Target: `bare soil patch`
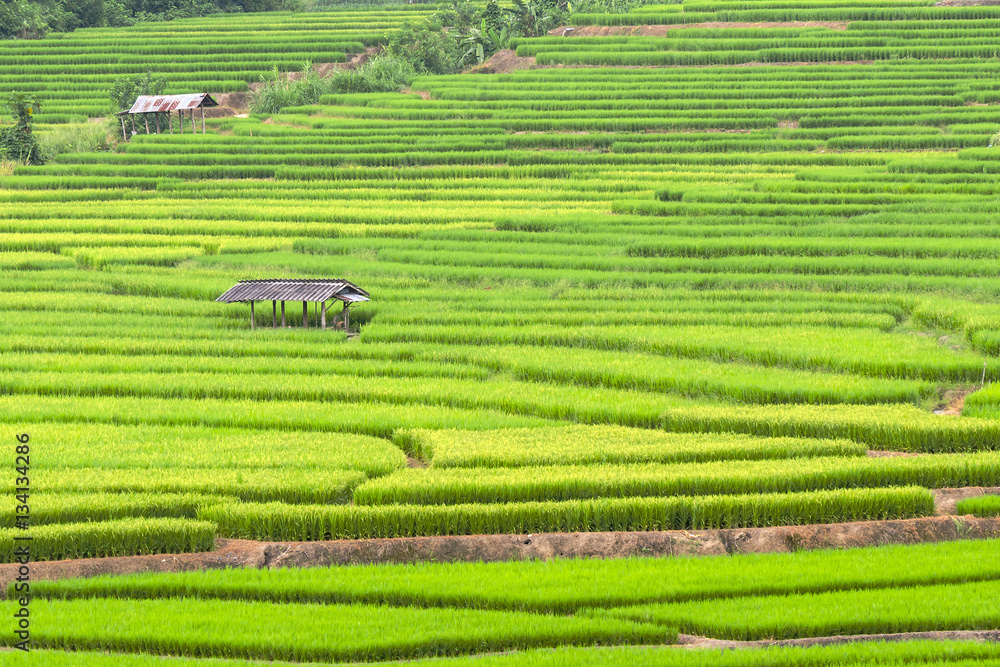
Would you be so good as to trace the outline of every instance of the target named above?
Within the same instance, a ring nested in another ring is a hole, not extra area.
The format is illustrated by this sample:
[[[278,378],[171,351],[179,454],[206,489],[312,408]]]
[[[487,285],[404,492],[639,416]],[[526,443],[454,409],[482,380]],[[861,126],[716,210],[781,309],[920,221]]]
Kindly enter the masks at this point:
[[[173,572],[205,569],[307,567],[353,564],[476,561],[491,562],[562,558],[618,558],[644,556],[672,556],[679,557],[720,556],[741,553],[771,553],[890,544],[906,544],[1000,537],[1000,518],[938,516],[917,519],[783,527],[687,531],[576,533],[552,533],[532,535],[486,535],[344,540],[317,542],[263,542],[217,539],[215,552],[100,558],[32,563],[32,578],[47,580],[145,572]],[[3,591],[17,575],[17,564],[0,564],[0,585]]]
[[[218,107],[205,109],[205,114],[206,118],[221,118],[234,116],[240,114],[244,114],[248,112],[248,103],[247,105],[248,94],[244,92],[228,93],[212,94],[212,97],[219,103]]]
[[[932,492],[935,496],[936,514],[939,516],[945,516],[954,515],[956,511],[956,506],[959,501],[967,498],[980,497],[984,495],[996,495],[1000,494],[1000,487],[963,487],[965,488],[943,489],[932,490]]]
[[[356,68],[363,64],[372,57],[382,51],[382,47],[367,47],[363,53],[359,54],[349,54],[348,58],[345,62],[329,63],[316,63],[312,65],[312,70],[322,77],[327,77],[336,71],[351,70]],[[297,81],[302,77],[302,72],[286,72],[282,74],[288,81]],[[263,85],[260,81],[247,84],[251,91],[256,92]]]
[[[669,31],[695,28],[714,29],[793,28],[821,27],[836,30],[846,30],[848,26],[848,21],[820,21],[800,22],[765,22],[751,23],[729,22],[709,22],[686,24],[671,24],[628,26],[563,26],[549,31],[547,35],[554,36],[579,37],[622,36],[645,36],[664,37]]]
[[[877,641],[884,642],[918,641],[923,640],[950,641],[968,641],[995,642],[1000,640],[1000,630],[986,630],[984,631],[943,631],[837,636],[779,640],[741,641],[721,640],[682,634],[678,636],[678,644],[693,649],[747,649],[773,647],[786,647],[825,646]]]
[[[964,407],[965,401],[968,395],[974,392],[977,388],[966,387],[961,388],[957,388],[946,391],[939,408],[933,412],[939,415],[955,416],[960,415]]]
[[[540,69],[550,67],[538,65],[534,57],[517,57],[515,50],[499,50],[485,62],[469,69],[465,73],[478,74],[492,74],[496,73],[500,74],[518,70],[535,69]]]
[[[613,67],[617,69],[695,68],[742,67],[787,66],[844,65],[870,65],[875,63],[871,60],[808,62],[804,61],[784,62],[759,62],[755,61],[731,65],[710,64],[706,65],[676,65],[656,66],[586,65],[582,64],[566,65],[561,64],[551,65],[539,65],[534,57],[517,57],[515,51],[509,50],[499,51],[484,63],[465,71],[466,74],[498,74],[509,73],[513,71],[556,68],[588,68]],[[798,121],[787,121],[794,124]]]
[[[933,6],[991,6],[1000,5],[1000,0],[941,0]]]
[[[871,458],[909,457],[917,457],[922,455],[922,453],[914,452],[902,452],[878,450],[869,450],[866,455]]]
[[[413,94],[418,96],[425,100],[431,100],[432,98],[429,92],[423,91],[416,91],[409,88],[399,91],[403,94]]]

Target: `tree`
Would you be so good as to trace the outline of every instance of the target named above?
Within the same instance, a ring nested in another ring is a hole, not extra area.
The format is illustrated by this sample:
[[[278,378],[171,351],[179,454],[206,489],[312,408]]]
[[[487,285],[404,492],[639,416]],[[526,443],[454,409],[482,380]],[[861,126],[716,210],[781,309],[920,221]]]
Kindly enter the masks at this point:
[[[13,92],[8,95],[7,106],[15,121],[14,126],[0,128],[0,153],[9,159],[30,164],[41,164],[41,158],[37,141],[32,131],[33,115],[42,109],[39,100],[31,94],[20,92]]]
[[[441,25],[436,23],[425,23],[420,25],[407,25],[392,34],[386,47],[386,52],[392,56],[409,62],[418,74],[450,74],[458,71],[461,56],[457,42],[441,32]]]
[[[143,75],[127,76],[117,78],[109,93],[114,113],[126,110],[132,107],[138,97],[142,95],[159,95],[163,94],[168,84],[167,78],[148,72]],[[121,127],[117,127],[117,131],[121,132]]]
[[[514,0],[513,6],[506,10],[513,15],[513,24],[519,34],[526,37],[537,37],[545,35],[548,31],[560,25],[565,17],[565,13],[556,0]]]

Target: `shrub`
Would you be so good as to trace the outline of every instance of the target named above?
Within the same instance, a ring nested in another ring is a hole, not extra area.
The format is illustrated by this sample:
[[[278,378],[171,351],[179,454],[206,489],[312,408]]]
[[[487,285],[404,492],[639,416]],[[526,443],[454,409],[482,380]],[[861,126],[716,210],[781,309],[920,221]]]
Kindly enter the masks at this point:
[[[399,92],[417,75],[410,63],[403,59],[390,55],[383,54],[374,57],[355,69],[337,71],[327,78],[321,77],[312,67],[311,63],[305,62],[299,75],[293,78],[275,69],[266,77],[262,77],[262,86],[250,96],[250,107],[254,113],[270,114],[278,112],[285,107],[309,105],[317,103],[323,95],[333,93],[358,93]]]
[[[41,110],[40,102],[37,98],[29,94],[21,92],[12,92],[8,97],[7,106],[15,120],[14,126],[0,128],[0,156],[13,161],[31,164],[40,164],[42,159],[38,144],[32,130],[33,120],[32,116]]]

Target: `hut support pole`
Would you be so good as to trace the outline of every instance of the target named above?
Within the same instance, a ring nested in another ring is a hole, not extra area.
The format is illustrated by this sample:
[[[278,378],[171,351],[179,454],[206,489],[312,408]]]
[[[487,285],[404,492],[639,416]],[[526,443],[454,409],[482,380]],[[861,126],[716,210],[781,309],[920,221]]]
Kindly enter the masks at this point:
[[[133,136],[136,132],[136,130],[134,120],[134,115],[130,115],[130,120]]]
[[[343,311],[343,316],[345,333],[347,333],[349,329],[349,304],[345,301]]]
[[[285,301],[281,301],[281,324],[282,328],[286,327],[285,303]]]
[[[179,133],[183,135],[184,130],[183,129],[183,115],[181,110],[178,110],[179,124]]]
[[[190,109],[190,117],[192,132],[192,134],[196,134],[196,129],[194,115],[194,109]]]
[[[326,314],[327,306],[326,301],[322,301],[321,318],[321,325],[322,329],[326,330]]]
[[[303,328],[308,328],[308,302],[303,300]]]
[[[148,120],[148,114],[143,114],[144,122],[145,122],[146,134],[150,134],[150,128]]]
[[[167,117],[169,132],[172,136],[173,133],[172,126],[172,117],[169,111],[167,113]]]
[[[206,132],[205,125],[205,114],[204,107],[201,107],[201,117],[203,134],[207,133]],[[192,110],[192,114],[193,116],[193,112]]]
[[[123,138],[126,142],[127,141],[129,137],[126,128],[124,117],[121,117],[121,121],[123,134]]]
[[[272,327],[277,329],[277,304],[276,300],[272,300]]]
[[[255,305],[253,300],[250,301],[251,311],[251,329],[252,331],[255,327]]]

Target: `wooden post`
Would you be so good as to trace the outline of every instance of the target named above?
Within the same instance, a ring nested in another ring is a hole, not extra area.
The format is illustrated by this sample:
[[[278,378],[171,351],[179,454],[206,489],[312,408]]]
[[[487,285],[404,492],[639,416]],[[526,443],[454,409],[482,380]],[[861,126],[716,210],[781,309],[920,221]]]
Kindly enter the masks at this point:
[[[308,302],[303,300],[303,328],[308,328]]]
[[[160,121],[159,113],[156,113],[154,117],[155,117],[156,133],[158,136],[161,132]]]
[[[145,125],[147,135],[150,134],[150,127],[148,121],[148,114],[143,114]]]
[[[321,327],[324,331],[326,328],[326,312],[327,306],[326,301],[322,302],[321,317]]]
[[[172,126],[172,116],[170,112],[168,110],[167,115],[167,117],[169,132],[172,136],[173,133]]]
[[[190,117],[192,132],[192,134],[196,134],[196,129],[194,117],[194,109],[190,109]]]
[[[132,132],[133,135],[136,134],[136,130],[134,120],[134,115],[129,114],[131,124]]]
[[[349,303],[345,301],[343,310],[344,328],[346,334],[349,330]]]
[[[252,331],[255,327],[255,305],[253,300],[250,301],[251,309],[251,329]]]
[[[121,119],[122,128],[123,132],[123,139],[128,142],[129,137],[127,133],[126,127],[125,125],[124,116],[122,116]]]
[[[286,327],[285,303],[285,301],[281,301],[281,324],[282,328]]]
[[[206,132],[205,123],[205,114],[204,107],[201,107],[201,114],[202,126],[203,134],[207,133]],[[192,114],[193,116],[193,112],[192,110]]]
[[[179,122],[179,133],[183,135],[184,130],[183,129],[183,115],[181,110],[178,110]]]
[[[272,300],[272,327],[277,329],[277,314],[276,307],[277,309],[277,304],[276,300]]]

